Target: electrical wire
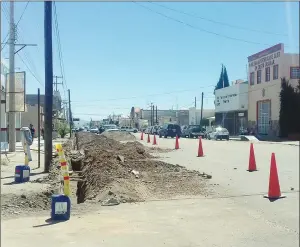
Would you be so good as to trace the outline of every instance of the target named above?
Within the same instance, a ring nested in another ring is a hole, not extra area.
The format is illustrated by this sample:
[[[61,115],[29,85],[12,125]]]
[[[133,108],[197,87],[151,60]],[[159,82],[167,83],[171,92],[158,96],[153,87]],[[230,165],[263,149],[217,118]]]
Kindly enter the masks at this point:
[[[149,11],[168,19],[178,23],[182,24],[191,28],[199,31],[217,36],[228,39],[245,43],[258,45],[269,46],[273,46],[270,44],[262,43],[258,42],[241,39],[229,36],[214,32],[204,29],[200,28],[190,24],[177,19],[164,14],[160,12],[154,10],[139,3],[135,2],[132,2],[139,6],[148,10]],[[278,43],[280,43],[279,41]]]
[[[271,35],[284,36],[288,36],[287,34],[283,34],[277,33],[261,30],[253,29],[245,27],[238,26],[227,23],[217,21],[207,18],[202,17],[196,14],[184,12],[184,11],[179,10],[154,2],[147,2],[153,4],[172,11],[175,12],[180,13],[184,15],[193,17],[199,19],[207,21],[212,23],[230,27],[233,28],[243,30],[260,33],[263,33]]]
[[[32,71],[30,68],[23,59],[19,53],[17,53],[17,54],[22,62],[26,67],[30,73],[39,83],[42,87],[46,87],[44,85],[36,76]]]

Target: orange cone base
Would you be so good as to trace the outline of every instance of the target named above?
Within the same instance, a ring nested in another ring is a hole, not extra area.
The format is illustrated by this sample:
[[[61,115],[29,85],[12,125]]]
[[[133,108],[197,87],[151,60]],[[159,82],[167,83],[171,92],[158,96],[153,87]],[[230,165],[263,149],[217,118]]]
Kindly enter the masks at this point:
[[[264,198],[266,198],[270,200],[274,200],[286,198],[286,196],[284,195],[282,195],[278,197],[270,197],[267,195],[265,195]]]

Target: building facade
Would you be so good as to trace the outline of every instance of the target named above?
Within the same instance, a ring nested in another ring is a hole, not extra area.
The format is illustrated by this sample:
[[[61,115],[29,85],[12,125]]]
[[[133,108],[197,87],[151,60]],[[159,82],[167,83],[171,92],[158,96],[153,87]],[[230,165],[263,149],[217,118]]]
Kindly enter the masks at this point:
[[[189,121],[187,125],[200,125],[201,117],[201,109],[196,109],[195,107],[191,107],[190,109],[189,107]],[[213,109],[203,109],[202,114],[202,119],[207,118],[214,117],[215,115],[215,110]]]
[[[281,78],[285,78],[289,81],[291,85],[296,86],[300,78],[299,59],[299,54],[284,53],[284,44],[278,44],[248,57],[248,70],[249,88],[248,99],[249,103],[248,112],[248,126],[255,131],[258,135],[279,136],[279,125],[280,97],[279,97],[281,89]]]
[[[25,127],[29,127],[30,124],[32,124],[36,130],[35,133],[35,137],[39,136],[38,135],[38,128],[37,130],[38,124],[38,105],[26,105],[26,110],[25,112],[21,114],[21,121],[23,126]],[[40,107],[40,125],[42,129],[44,126],[44,116],[43,107]]]
[[[230,135],[238,135],[241,128],[247,128],[247,124],[248,96],[248,82],[239,80],[237,81],[239,82],[231,86],[216,90],[215,93],[215,125],[220,125],[225,128],[229,131]]]

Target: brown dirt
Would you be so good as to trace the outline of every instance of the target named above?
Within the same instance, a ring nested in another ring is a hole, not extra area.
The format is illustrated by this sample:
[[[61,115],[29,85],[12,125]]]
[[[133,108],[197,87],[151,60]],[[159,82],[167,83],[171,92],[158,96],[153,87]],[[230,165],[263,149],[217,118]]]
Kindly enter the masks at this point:
[[[77,193],[78,204],[88,200],[103,202],[108,199],[114,198],[119,202],[132,202],[161,199],[167,199],[179,197],[186,197],[196,195],[206,195],[209,193],[207,189],[207,176],[196,171],[190,171],[185,168],[178,165],[173,165],[160,161],[154,160],[152,155],[139,142],[129,142],[124,144],[101,135],[97,135],[89,133],[78,133],[77,138],[78,143],[77,147],[81,152],[70,152],[71,164],[76,163],[76,167],[82,170],[81,174],[84,181],[78,182]]]
[[[128,132],[122,131],[123,132],[119,131],[115,131],[111,132],[104,132],[100,135],[103,136],[104,136],[111,139],[118,141],[134,141],[136,140],[135,136]]]

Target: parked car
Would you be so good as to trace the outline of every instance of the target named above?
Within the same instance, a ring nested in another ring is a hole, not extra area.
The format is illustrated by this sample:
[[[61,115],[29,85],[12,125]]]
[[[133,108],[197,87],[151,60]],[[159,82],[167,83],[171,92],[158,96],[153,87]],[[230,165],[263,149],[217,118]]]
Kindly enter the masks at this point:
[[[183,129],[182,133],[182,137],[187,137],[192,138],[196,137],[197,139],[200,135],[203,138],[205,135],[205,129],[200,127],[201,126],[197,126],[191,125],[192,126],[188,126],[188,127]]]
[[[170,137],[174,138],[174,137],[178,136],[178,138],[180,138],[182,134],[181,131],[181,127],[177,124],[169,124],[171,123],[163,125],[159,132],[159,137],[162,138],[160,137],[164,136],[164,138]]]
[[[127,126],[123,126],[123,128],[122,126],[120,130],[123,131],[136,133],[139,131],[135,128]]]
[[[97,133],[95,134],[99,133],[99,129],[97,128],[91,128],[90,131],[90,133]]]
[[[210,140],[212,139],[216,140],[220,139],[220,140],[224,139],[229,140],[229,133],[227,129],[222,127],[217,127],[216,129],[207,134],[207,138]]]

